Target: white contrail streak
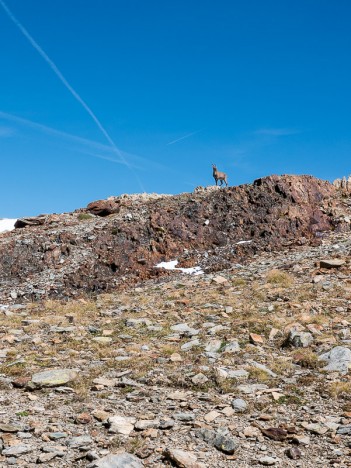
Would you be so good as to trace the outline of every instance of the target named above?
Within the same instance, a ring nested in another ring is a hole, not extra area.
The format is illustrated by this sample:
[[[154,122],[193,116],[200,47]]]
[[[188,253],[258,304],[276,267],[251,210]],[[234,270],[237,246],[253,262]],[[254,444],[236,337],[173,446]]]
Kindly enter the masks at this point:
[[[50,58],[13,14],[3,0],[0,0],[0,4],[7,15],[26,38],[32,46],[46,62],[62,83],[73,96],[80,105],[82,106],[92,119],[105,137],[108,142],[131,172],[133,172],[142,191],[145,191],[139,178],[132,169],[108,133],[94,113],[86,103],[74,89],[63,75],[56,65]]]
[[[28,127],[46,134],[69,140],[83,146],[85,146],[94,151],[89,153],[83,150],[81,152],[98,158],[107,160],[121,164],[126,164],[120,159],[112,158],[111,153],[115,155],[114,149],[109,145],[85,138],[53,128],[31,120],[22,118],[10,113],[0,111],[0,120],[2,119],[6,121],[14,122],[22,126]],[[153,161],[148,158],[143,157],[120,150],[121,154],[126,154],[128,158],[133,160],[130,166],[139,170],[143,170],[145,166],[149,168],[152,167],[158,170],[163,170],[166,168],[160,164]],[[107,153],[107,155],[103,157],[102,152]],[[1,128],[0,130],[0,137],[1,135]],[[96,153],[97,150],[100,153]]]
[[[181,137],[166,144],[166,146],[171,145],[179,141],[183,140],[192,136],[202,131],[203,130],[199,130],[194,132],[193,132],[183,136],[184,137]]]

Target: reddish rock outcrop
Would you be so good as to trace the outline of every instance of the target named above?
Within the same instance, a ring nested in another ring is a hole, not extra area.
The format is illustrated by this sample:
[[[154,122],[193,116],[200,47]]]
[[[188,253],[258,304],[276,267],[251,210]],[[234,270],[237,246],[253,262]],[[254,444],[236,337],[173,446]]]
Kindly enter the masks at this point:
[[[18,229],[5,237],[0,237],[0,296],[8,295],[11,290],[28,299],[46,295],[74,295],[82,293],[103,291],[158,275],[168,273],[154,267],[159,261],[177,258],[181,261],[212,270],[230,266],[232,262],[245,261],[249,255],[264,250],[279,249],[290,244],[317,242],[325,231],[350,228],[339,216],[343,208],[336,188],[328,182],[308,176],[271,176],[256,180],[253,184],[221,189],[213,187],[197,189],[193,192],[174,196],[126,196],[97,201],[88,205],[87,211],[99,216],[87,217],[81,216],[83,210],[75,213],[56,215],[54,224],[46,223],[41,226],[28,226],[24,229]]]

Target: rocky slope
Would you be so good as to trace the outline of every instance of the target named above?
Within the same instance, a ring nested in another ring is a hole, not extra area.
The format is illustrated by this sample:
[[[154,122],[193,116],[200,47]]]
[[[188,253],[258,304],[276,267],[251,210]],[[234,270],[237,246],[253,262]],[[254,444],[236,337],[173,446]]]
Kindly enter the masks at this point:
[[[85,293],[96,293],[111,290],[167,273],[154,267],[158,262],[178,258],[182,266],[200,266],[208,272],[230,267],[233,263],[246,261],[249,256],[259,252],[277,250],[295,244],[316,244],[329,231],[348,231],[350,222],[348,205],[335,186],[309,176],[271,176],[257,180],[252,184],[222,189],[213,187],[196,189],[194,193],[188,193],[175,196],[123,196],[91,203],[87,208],[63,215],[43,215],[36,218],[20,220],[16,223],[17,230],[0,236],[0,297],[27,300],[45,297],[78,296]]]
[[[174,272],[165,277],[145,281],[142,285],[126,287],[123,291],[100,294],[90,299],[12,304],[8,301],[0,306],[0,466],[33,466],[106,468],[175,466],[188,468],[265,466],[314,468],[327,466],[350,467],[351,443],[350,316],[351,304],[351,240],[348,233],[333,232],[314,247],[306,244],[275,252],[259,252],[243,265],[238,263],[221,272],[192,276]]]

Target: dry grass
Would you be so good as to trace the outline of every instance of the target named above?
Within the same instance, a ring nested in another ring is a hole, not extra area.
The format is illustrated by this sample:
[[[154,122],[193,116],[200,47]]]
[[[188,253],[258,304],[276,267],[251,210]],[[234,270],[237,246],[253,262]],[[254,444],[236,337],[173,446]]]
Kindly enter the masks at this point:
[[[296,351],[292,354],[293,362],[294,362],[302,367],[312,369],[316,369],[322,366],[323,364],[318,359],[318,355],[311,350],[307,348],[303,349],[300,349]]]
[[[292,276],[287,273],[286,272],[275,269],[273,269],[267,273],[266,278],[267,283],[287,288],[292,286],[294,282],[294,280]]]
[[[351,382],[349,381],[344,382],[340,381],[335,381],[330,384],[328,388],[328,393],[329,393],[331,397],[336,398],[342,397],[344,395],[349,395],[351,392]]]
[[[270,380],[271,380],[271,376],[266,372],[262,369],[257,368],[253,366],[251,366],[246,368],[246,369],[249,373],[249,378],[256,381],[261,382],[266,382]]]

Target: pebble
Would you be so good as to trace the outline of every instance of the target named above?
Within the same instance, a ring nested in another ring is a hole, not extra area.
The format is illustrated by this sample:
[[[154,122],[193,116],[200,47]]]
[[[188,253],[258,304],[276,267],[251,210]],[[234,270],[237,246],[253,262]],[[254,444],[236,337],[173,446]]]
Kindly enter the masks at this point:
[[[242,413],[240,412],[245,412],[248,406],[245,400],[238,398],[236,399],[234,399],[231,404],[232,404],[232,408],[237,412]]]

